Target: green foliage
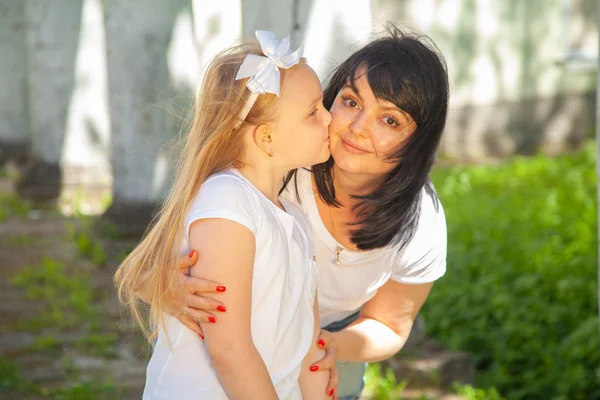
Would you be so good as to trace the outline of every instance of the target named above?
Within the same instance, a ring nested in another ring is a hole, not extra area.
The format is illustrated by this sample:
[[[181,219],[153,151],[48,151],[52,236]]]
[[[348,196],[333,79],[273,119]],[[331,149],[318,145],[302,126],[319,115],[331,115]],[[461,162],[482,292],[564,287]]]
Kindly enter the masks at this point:
[[[54,390],[49,397],[53,400],[113,400],[118,398],[118,392],[112,383],[110,382],[99,384],[86,381],[70,386]]]
[[[91,334],[79,338],[76,342],[76,347],[81,349],[92,355],[108,358],[113,358],[118,356],[117,346],[119,341],[119,334],[112,332],[114,333],[101,333]]]
[[[90,260],[94,265],[102,265],[106,263],[108,256],[99,238],[92,234],[92,219],[81,217],[81,228],[77,229],[73,224],[67,224],[67,233],[69,238],[75,245],[79,255]]]
[[[16,391],[25,394],[39,394],[40,391],[39,387],[23,378],[20,372],[14,363],[9,359],[4,357],[0,357],[0,395],[7,390]]]
[[[35,351],[56,351],[61,349],[61,344],[54,336],[50,335],[44,335],[35,338],[34,343],[30,350]]]
[[[455,384],[453,387],[457,394],[465,398],[465,400],[503,400],[503,398],[494,387],[486,390],[487,389],[475,388],[469,385],[463,385]]]
[[[39,300],[44,306],[44,310],[35,319],[22,321],[22,326],[31,330],[39,330],[45,327],[62,328],[76,327],[83,323],[95,324],[99,316],[99,309],[93,305],[92,288],[88,275],[85,270],[68,271],[63,263],[47,258],[39,265],[30,267],[19,272],[13,276],[11,282],[16,286],[24,289],[27,298],[31,300]]]
[[[30,202],[21,199],[16,196],[17,195],[5,193],[0,193],[0,222],[6,219],[11,216],[16,215],[22,216],[27,214],[32,208]]]
[[[22,247],[30,245],[34,242],[35,242],[37,238],[32,237],[31,235],[23,234],[21,235],[11,236],[6,240],[6,244],[10,247]]]
[[[88,381],[80,382],[66,386],[50,389],[44,388],[24,378],[21,373],[13,362],[6,358],[0,358],[0,398],[4,391],[8,391],[17,392],[24,395],[33,395],[54,400],[114,400],[119,398],[119,393],[111,382],[99,383],[92,383]]]
[[[368,364],[365,376],[365,385],[366,391],[370,394],[372,399],[379,400],[401,400],[403,392],[409,381],[404,380],[398,383],[393,371],[391,368],[387,368],[384,375],[380,363]]]
[[[555,158],[540,156],[529,158],[515,158],[500,166],[463,166],[435,172],[433,179],[444,207],[448,226],[448,273],[436,285],[423,311],[430,333],[451,348],[463,349],[474,355],[478,370],[477,378],[479,387],[496,387],[506,398],[514,399],[600,399],[600,385],[598,367],[600,363],[600,341],[597,303],[598,297],[597,272],[597,204],[594,143],[590,143],[579,152]]]

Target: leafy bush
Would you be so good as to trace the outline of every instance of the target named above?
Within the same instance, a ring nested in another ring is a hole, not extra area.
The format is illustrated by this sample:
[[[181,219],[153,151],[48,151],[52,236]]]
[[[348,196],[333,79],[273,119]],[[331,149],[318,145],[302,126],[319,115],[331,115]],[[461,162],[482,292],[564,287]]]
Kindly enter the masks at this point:
[[[600,399],[600,347],[598,311],[597,259],[597,204],[594,143],[590,143],[576,153],[555,158],[543,156],[513,159],[500,166],[460,166],[434,172],[433,179],[445,210],[448,227],[448,273],[436,285],[423,311],[429,332],[447,346],[467,351],[474,355],[478,370],[477,387],[494,387],[508,399]]]

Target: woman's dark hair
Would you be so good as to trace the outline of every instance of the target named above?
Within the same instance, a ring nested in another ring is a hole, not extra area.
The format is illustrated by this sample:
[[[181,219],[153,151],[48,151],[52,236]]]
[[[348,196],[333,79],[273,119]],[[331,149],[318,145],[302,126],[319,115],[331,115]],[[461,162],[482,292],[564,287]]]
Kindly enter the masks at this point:
[[[405,245],[412,239],[418,225],[423,188],[439,208],[438,200],[429,178],[446,120],[449,94],[449,83],[445,61],[431,40],[427,36],[405,33],[393,25],[388,25],[386,35],[371,42],[354,53],[333,71],[324,91],[324,107],[330,109],[339,91],[349,82],[356,92],[355,82],[357,70],[364,66],[369,84],[376,98],[391,102],[411,116],[417,125],[416,129],[402,147],[389,157],[388,161],[397,163],[396,167],[388,173],[382,185],[370,194],[355,197],[360,200],[357,206],[358,214],[357,229],[351,231],[352,242],[361,250],[381,248],[391,243]],[[334,161],[331,157],[327,162],[314,166],[313,171],[319,194],[326,203],[335,207],[340,205],[336,199],[332,173]]]

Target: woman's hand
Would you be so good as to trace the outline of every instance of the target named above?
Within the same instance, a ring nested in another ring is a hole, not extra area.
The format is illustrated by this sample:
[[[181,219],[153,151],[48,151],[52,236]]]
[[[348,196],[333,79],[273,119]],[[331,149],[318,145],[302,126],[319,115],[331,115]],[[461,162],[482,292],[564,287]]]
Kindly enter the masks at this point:
[[[326,356],[311,366],[311,371],[329,370],[330,374],[329,382],[326,390],[327,394],[335,400],[339,399],[338,398],[337,388],[339,380],[339,376],[337,371],[336,364],[337,344],[333,335],[333,334],[325,330],[321,330],[317,342],[318,347],[326,351]]]
[[[196,321],[206,321],[213,322],[216,318],[213,313],[219,312],[220,313],[226,312],[225,306],[219,302],[203,296],[204,293],[217,293],[226,291],[225,286],[213,281],[187,276],[188,268],[192,267],[196,262],[198,258],[198,252],[193,250],[187,255],[181,256],[178,260],[178,269],[176,279],[176,284],[172,285],[169,295],[170,299],[171,309],[170,314],[176,318],[182,323],[195,332],[202,338],[205,338],[202,330]]]

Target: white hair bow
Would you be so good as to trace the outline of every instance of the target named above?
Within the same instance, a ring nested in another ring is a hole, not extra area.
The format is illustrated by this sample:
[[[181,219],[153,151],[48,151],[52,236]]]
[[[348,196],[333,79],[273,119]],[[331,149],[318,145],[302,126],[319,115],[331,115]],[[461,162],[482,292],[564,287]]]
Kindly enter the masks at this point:
[[[280,68],[287,69],[297,64],[302,56],[303,52],[303,46],[294,52],[290,52],[290,39],[288,35],[280,42],[278,42],[273,32],[258,30],[254,33],[260,44],[264,56],[252,54],[248,54],[240,67],[236,76],[236,80],[250,77],[246,85],[252,94],[249,98],[239,116],[240,120],[236,127],[238,127],[246,117],[255,102],[258,95],[266,93],[271,93],[279,96],[280,92]]]

